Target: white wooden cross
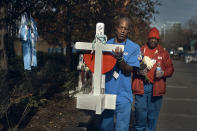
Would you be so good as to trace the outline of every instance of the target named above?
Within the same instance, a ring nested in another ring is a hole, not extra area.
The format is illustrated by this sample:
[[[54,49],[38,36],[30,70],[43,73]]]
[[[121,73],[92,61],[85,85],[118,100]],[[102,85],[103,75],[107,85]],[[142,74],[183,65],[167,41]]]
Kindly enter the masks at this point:
[[[108,94],[101,94],[101,89],[105,84],[105,78],[102,74],[102,55],[103,51],[107,51],[110,52],[116,48],[118,47],[123,49],[124,51],[124,47],[123,45],[107,44],[103,44],[101,40],[100,40],[96,37],[96,41],[94,46],[93,43],[81,42],[76,42],[74,47],[75,49],[86,50],[94,50],[95,52],[95,62],[94,66],[93,83],[93,92],[89,94],[78,94],[77,97],[77,108],[81,109],[94,110],[96,111],[96,114],[101,114],[104,109],[115,109],[116,101],[116,95]],[[96,36],[102,36],[104,35],[104,23],[97,23],[96,28]]]

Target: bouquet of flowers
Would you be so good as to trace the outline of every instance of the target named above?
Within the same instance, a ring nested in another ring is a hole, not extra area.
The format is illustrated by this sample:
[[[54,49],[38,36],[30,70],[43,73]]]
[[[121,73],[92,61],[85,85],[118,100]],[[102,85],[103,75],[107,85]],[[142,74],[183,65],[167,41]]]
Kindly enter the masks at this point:
[[[154,66],[155,62],[156,61],[154,61],[150,58],[148,56],[140,55],[140,57],[138,58],[140,61],[140,70],[144,70],[146,68],[149,70]],[[145,81],[148,82],[149,82],[149,80],[147,76],[143,76],[145,77]]]
[[[147,56],[144,56],[142,60],[142,62],[146,65],[148,70],[150,70],[153,66],[155,63],[154,61]]]

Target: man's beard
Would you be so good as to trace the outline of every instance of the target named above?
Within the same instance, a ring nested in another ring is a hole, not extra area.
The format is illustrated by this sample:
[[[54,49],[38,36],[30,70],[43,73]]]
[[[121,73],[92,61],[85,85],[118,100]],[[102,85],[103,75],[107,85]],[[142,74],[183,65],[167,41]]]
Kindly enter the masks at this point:
[[[124,35],[119,35],[121,36],[117,37],[117,41],[120,42],[124,42],[126,40],[126,36]]]
[[[151,49],[153,49],[157,47],[158,43],[159,42],[154,42],[156,43],[148,43],[148,47]]]

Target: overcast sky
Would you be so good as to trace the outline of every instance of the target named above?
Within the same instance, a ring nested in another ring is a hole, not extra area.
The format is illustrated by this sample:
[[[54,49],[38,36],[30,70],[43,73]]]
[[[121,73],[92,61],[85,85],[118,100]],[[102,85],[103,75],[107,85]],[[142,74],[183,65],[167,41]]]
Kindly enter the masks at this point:
[[[180,23],[185,24],[185,22],[193,16],[197,16],[197,0],[161,0],[159,1],[163,4],[161,6],[157,7],[157,8],[160,13],[157,15],[155,15],[155,18],[156,22],[154,22],[153,21],[152,26],[156,26],[156,27],[160,28],[161,25],[166,23],[167,21],[178,22],[182,22]]]

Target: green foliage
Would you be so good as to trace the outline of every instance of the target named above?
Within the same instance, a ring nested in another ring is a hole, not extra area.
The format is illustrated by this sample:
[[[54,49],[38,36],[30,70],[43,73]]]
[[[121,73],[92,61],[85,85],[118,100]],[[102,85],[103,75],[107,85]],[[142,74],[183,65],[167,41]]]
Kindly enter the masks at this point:
[[[45,98],[39,100],[39,105],[42,106],[46,105],[47,103],[47,99],[43,99]]]
[[[18,131],[20,129],[16,128],[12,128],[8,129],[8,131]]]

